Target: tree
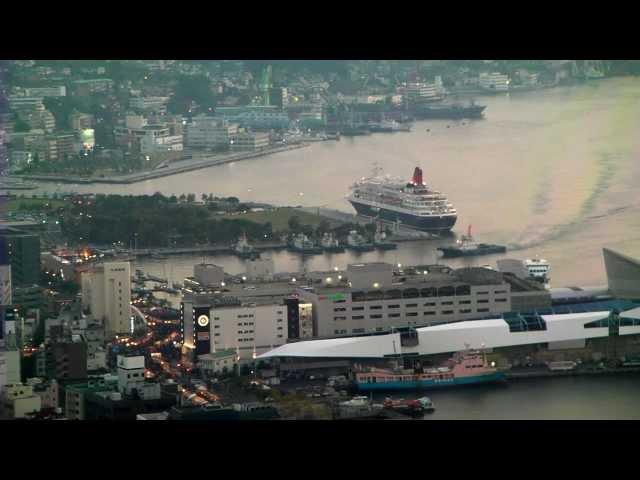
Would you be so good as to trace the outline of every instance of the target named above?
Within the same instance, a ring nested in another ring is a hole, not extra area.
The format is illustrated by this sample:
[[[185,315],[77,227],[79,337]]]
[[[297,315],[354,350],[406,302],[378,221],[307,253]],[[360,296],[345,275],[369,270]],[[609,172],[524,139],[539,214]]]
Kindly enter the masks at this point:
[[[208,196],[206,193],[202,193],[201,197],[202,201],[202,202],[206,203],[209,197]]]
[[[288,223],[289,230],[295,233],[299,231],[301,226],[300,220],[297,216],[293,216],[289,218]]]
[[[195,194],[191,193],[189,193],[186,198],[187,199],[187,203],[194,203],[195,201]]]
[[[186,200],[186,196],[183,192],[183,194],[181,194],[179,198],[180,202],[185,202]]]

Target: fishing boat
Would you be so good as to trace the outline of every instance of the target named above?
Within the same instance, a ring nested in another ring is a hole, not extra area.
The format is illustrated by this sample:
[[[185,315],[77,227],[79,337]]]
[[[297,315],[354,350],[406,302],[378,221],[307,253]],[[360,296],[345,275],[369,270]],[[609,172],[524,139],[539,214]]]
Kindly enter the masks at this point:
[[[341,253],[345,251],[345,248],[339,244],[338,240],[334,238],[333,234],[326,232],[323,236],[320,242],[321,247],[325,252],[334,253]]]
[[[315,245],[305,234],[300,233],[293,236],[288,244],[288,250],[293,252],[305,254],[319,254],[323,253],[323,249]]]
[[[366,242],[366,241],[362,235],[358,234],[356,230],[351,230],[347,238],[347,248],[354,251],[363,252],[374,251],[374,245]]]
[[[259,255],[255,248],[248,243],[247,239],[245,234],[243,234],[238,241],[234,247],[234,251],[240,258],[251,259],[255,259],[259,257]]]

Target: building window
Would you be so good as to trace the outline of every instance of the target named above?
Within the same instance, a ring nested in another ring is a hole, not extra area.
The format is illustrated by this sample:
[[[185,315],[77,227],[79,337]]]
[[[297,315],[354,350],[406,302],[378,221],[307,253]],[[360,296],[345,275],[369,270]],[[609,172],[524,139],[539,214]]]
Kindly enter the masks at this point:
[[[360,320],[364,319],[364,316],[362,315],[358,315],[356,316],[352,316],[352,319],[355,320]]]
[[[453,302],[452,301],[449,301],[445,302],[441,302],[441,305],[453,305]]]
[[[365,329],[363,328],[359,328],[358,329],[354,329],[353,328],[352,333],[364,333]]]
[[[278,328],[277,326],[277,330],[283,330],[283,327],[279,326]]]
[[[406,316],[410,317],[417,316],[417,312],[410,312],[406,313]]]
[[[390,318],[397,318],[401,315],[398,313],[391,313],[387,316]]]
[[[346,317],[344,316],[338,316],[333,318],[335,319],[333,320],[346,320]]]
[[[377,319],[382,318],[382,315],[378,314],[374,314],[370,315],[370,318],[373,319]]]
[[[489,312],[489,309],[487,308],[478,308],[477,311],[478,313]]]
[[[477,303],[488,303],[488,300],[478,300]]]
[[[382,306],[380,305],[375,305],[373,306],[369,306],[370,310],[378,310],[382,309]]]
[[[471,313],[471,309],[461,309],[460,312],[462,314],[464,314]]]
[[[334,308],[334,312],[341,312],[346,311],[346,308]]]
[[[392,309],[400,308],[400,305],[396,304],[392,305],[388,305],[387,308]]]
[[[364,307],[363,306],[359,306],[357,307],[352,307],[352,311],[360,311],[364,310]]]
[[[432,307],[436,306],[436,303],[434,302],[428,302],[423,305],[427,307]]]
[[[472,302],[469,300],[460,300],[458,303],[462,305],[463,304],[469,304]]]
[[[502,298],[500,299],[495,299],[495,302],[507,302],[507,299]]]
[[[441,312],[443,313],[441,314],[451,314],[455,312],[452,310],[445,310]]]
[[[406,308],[415,308],[419,305],[415,304],[408,304],[407,303]]]
[[[481,292],[477,292],[477,295],[488,295],[489,292],[485,291]]]
[[[508,292],[505,290],[497,290],[493,293],[498,294],[505,294]]]

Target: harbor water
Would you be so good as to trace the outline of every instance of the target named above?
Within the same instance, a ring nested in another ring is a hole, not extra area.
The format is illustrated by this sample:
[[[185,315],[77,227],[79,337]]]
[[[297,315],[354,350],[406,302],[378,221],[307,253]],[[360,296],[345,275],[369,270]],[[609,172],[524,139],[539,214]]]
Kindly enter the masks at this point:
[[[612,375],[530,379],[511,381],[505,385],[479,385],[471,387],[444,389],[417,393],[406,392],[402,393],[394,392],[393,398],[416,398],[427,396],[434,402],[435,412],[424,415],[424,420],[634,420],[640,419],[640,373],[622,373]],[[383,402],[385,394],[374,395],[374,402]]]
[[[640,222],[639,207],[640,151],[640,79],[627,77],[592,81],[581,85],[476,98],[477,102],[487,105],[485,119],[455,121],[437,120],[416,122],[412,131],[347,138],[338,141],[317,142],[306,148],[128,185],[61,185],[41,183],[40,191],[67,191],[132,194],[155,194],[207,193],[281,205],[319,206],[353,212],[344,198],[354,180],[370,173],[375,162],[387,173],[409,179],[416,165],[423,167],[426,183],[446,193],[459,212],[455,232],[462,233],[470,223],[479,242],[506,244],[511,250],[505,254],[464,260],[466,264],[493,264],[500,257],[528,258],[538,255],[550,260],[553,286],[605,284],[606,280],[601,250],[604,245],[632,256],[640,256]],[[416,263],[436,260],[435,245],[426,241],[403,245],[398,252],[361,254],[362,261],[380,260]],[[308,268],[331,268],[336,261],[343,267],[351,257],[323,256],[310,258]],[[275,260],[277,270],[296,270],[301,261],[284,253],[276,253]],[[235,273],[243,271],[238,260],[228,258],[217,260]],[[184,262],[176,259],[175,270]]]

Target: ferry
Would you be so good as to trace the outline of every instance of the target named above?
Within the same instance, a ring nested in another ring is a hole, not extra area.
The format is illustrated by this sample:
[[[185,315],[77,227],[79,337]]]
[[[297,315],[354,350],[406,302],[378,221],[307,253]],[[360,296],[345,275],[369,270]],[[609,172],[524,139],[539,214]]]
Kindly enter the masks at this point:
[[[484,355],[477,351],[469,351],[462,353],[457,353],[442,367],[419,370],[407,369],[397,370],[370,368],[355,372],[355,383],[359,390],[364,391],[380,390],[384,391],[397,390],[415,390],[484,383],[501,382],[506,379],[505,375],[494,367],[493,363],[489,366]]]
[[[529,275],[532,279],[544,284],[548,288],[550,287],[549,282],[549,277],[550,265],[547,260],[539,258],[535,258],[531,259],[525,259],[525,266],[527,270]]]
[[[456,210],[443,193],[430,189],[423,181],[422,169],[415,167],[413,178],[408,182],[401,179],[380,175],[380,169],[376,168],[372,177],[363,178],[351,186],[351,192],[346,199],[351,203],[358,215],[374,218],[390,222],[398,222],[410,227],[427,232],[449,232],[455,223],[458,216]]]

